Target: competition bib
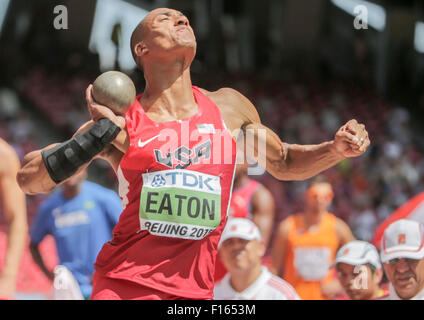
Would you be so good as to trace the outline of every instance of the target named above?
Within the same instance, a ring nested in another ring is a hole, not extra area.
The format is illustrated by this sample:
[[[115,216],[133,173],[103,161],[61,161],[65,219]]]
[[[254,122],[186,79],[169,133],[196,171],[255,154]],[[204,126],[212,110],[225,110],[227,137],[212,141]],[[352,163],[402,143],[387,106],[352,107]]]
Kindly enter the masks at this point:
[[[294,265],[297,272],[304,280],[309,281],[318,281],[324,278],[327,274],[329,270],[330,262],[331,252],[330,248],[322,247],[297,247],[294,251]]]
[[[175,169],[142,174],[143,186],[141,191],[139,217],[141,230],[147,230],[153,235],[196,240],[202,239],[219,226],[221,219],[221,190],[220,177],[189,170]]]

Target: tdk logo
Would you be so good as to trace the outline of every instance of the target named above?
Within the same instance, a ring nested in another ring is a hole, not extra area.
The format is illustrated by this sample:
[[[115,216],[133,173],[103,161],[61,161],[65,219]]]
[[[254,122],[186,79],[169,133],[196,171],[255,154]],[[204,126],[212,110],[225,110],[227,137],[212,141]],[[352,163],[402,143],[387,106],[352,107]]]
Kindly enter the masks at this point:
[[[165,179],[162,175],[159,174],[154,177],[151,185],[153,186],[151,187],[160,187],[165,185],[166,184],[166,180]]]
[[[206,192],[219,193],[220,189],[219,177],[209,175],[200,173],[193,171],[173,170],[169,171],[160,173],[151,173],[153,176],[150,185],[153,188],[168,187],[177,187],[186,189],[197,190]]]

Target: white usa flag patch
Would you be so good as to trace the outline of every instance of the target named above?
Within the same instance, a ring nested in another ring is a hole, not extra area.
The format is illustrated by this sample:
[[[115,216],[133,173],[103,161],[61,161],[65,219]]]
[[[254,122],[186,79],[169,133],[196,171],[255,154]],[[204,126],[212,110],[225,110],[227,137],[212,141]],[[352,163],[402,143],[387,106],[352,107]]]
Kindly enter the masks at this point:
[[[214,133],[215,133],[215,129],[213,124],[197,124],[197,126],[199,133],[203,134]]]

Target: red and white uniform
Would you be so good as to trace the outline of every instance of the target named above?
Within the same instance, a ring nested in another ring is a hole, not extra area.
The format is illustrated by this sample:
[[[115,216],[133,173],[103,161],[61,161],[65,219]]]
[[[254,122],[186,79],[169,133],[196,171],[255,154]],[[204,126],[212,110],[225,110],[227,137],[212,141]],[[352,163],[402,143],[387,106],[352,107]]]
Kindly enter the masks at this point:
[[[145,113],[137,98],[135,103],[126,114],[126,123],[130,141],[129,149],[123,157],[118,168],[119,192],[123,202],[124,210],[113,232],[113,239],[104,245],[97,258],[92,298],[96,299],[124,297],[126,289],[133,288],[132,298],[161,298],[212,299],[213,295],[215,260],[217,252],[217,246],[226,221],[234,174],[236,145],[230,134],[226,129],[218,107],[194,85],[193,94],[198,106],[198,113],[186,119],[164,122],[153,122]],[[155,297],[150,296],[150,292],[155,292]]]
[[[262,266],[262,272],[256,281],[249,286],[248,288],[241,292],[238,292],[233,289],[230,283],[230,274],[228,274],[215,286],[214,295],[214,300],[300,300],[300,299],[293,287],[282,279],[272,274],[266,267]]]
[[[249,180],[247,183],[238,189],[233,191],[230,204],[229,217],[238,218],[243,218],[252,219],[252,215],[251,200],[254,194],[260,186],[260,183],[254,180]]]

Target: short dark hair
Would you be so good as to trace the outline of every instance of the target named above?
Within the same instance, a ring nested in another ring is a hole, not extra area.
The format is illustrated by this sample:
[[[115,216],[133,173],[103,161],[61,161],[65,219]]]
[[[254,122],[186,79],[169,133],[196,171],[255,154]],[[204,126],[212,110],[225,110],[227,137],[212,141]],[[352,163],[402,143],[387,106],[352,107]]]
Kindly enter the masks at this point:
[[[136,27],[133,31],[131,35],[130,42],[130,47],[133,58],[137,65],[141,68],[143,67],[137,63],[137,56],[134,50],[134,46],[139,42],[143,40],[144,34],[144,18]]]

